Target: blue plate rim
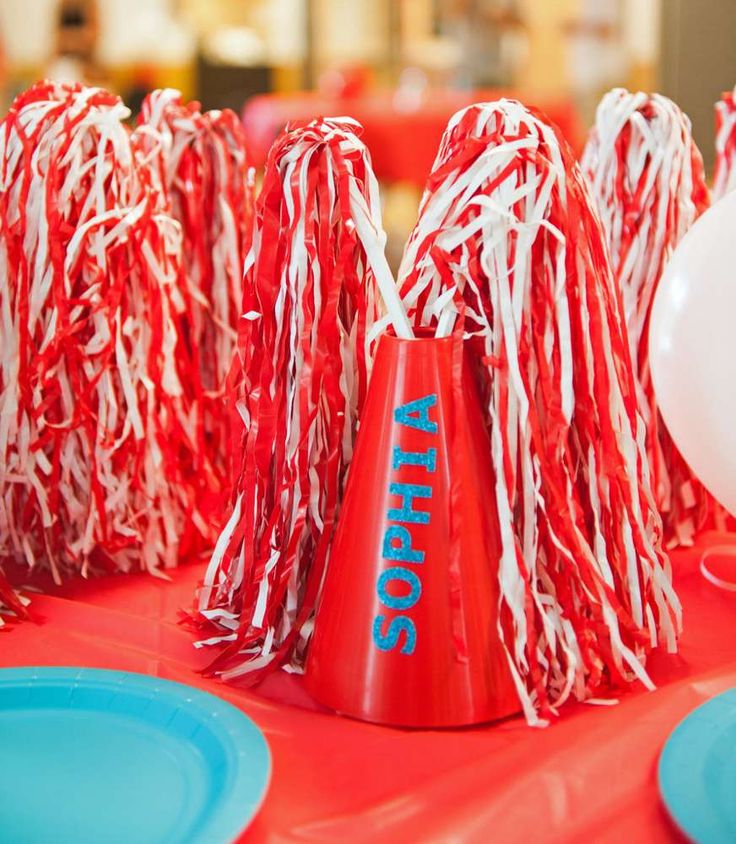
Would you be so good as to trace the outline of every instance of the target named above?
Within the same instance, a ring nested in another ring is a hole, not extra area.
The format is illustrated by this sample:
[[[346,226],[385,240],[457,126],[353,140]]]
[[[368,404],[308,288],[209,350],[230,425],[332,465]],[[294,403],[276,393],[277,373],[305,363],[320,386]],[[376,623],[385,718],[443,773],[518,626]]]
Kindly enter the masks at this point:
[[[228,749],[235,752],[239,763],[246,758],[253,760],[253,749],[245,750],[236,740],[245,733],[259,745],[258,752],[262,754],[265,773],[259,793],[255,796],[251,781],[244,766],[238,763],[229,792],[218,805],[217,813],[209,817],[199,832],[207,836],[206,840],[215,844],[232,844],[249,826],[263,805],[271,783],[273,766],[270,748],[263,732],[249,716],[228,701],[201,689],[177,681],[137,672],[73,666],[23,666],[0,668],[0,688],[24,684],[31,685],[39,682],[64,683],[101,687],[117,686],[121,689],[126,686],[158,694],[166,694],[200,710],[205,710],[233,740]]]
[[[712,844],[732,841],[733,837],[723,826],[721,820],[716,816],[703,823],[701,814],[695,809],[696,803],[693,799],[694,789],[701,787],[706,756],[725,728],[736,725],[736,686],[716,694],[693,709],[670,731],[660,753],[657,768],[657,782],[661,799],[670,817],[680,831],[690,840]],[[686,778],[677,778],[677,770],[685,770],[688,774]],[[727,717],[718,717],[718,709],[724,709]],[[681,761],[688,764],[680,765]]]

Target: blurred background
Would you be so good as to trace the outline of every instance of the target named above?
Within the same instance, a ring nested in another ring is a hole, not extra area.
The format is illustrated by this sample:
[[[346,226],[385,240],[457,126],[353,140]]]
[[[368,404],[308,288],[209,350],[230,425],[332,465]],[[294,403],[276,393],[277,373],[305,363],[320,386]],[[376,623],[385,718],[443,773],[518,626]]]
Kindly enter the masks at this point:
[[[690,115],[708,167],[713,161],[713,104],[721,92],[736,85],[736,2],[732,0],[0,0],[0,95],[4,109],[15,94],[42,75],[106,86],[120,94],[135,113],[148,89],[173,86],[208,108],[231,107],[244,117],[254,164],[261,166],[271,141],[288,120],[348,113],[362,122],[377,174],[383,183],[387,225],[398,245],[414,218],[419,192],[430,167],[445,121],[458,107],[507,93],[544,109],[579,150],[601,93],[615,85],[667,93]]]

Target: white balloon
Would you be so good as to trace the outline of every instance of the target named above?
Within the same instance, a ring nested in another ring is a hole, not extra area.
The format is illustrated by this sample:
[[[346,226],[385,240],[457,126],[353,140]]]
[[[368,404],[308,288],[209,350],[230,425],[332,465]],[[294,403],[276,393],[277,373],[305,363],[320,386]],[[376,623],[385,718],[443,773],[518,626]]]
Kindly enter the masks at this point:
[[[702,483],[732,514],[736,515],[736,193],[731,193],[715,204],[700,217],[680,242],[666,268],[657,290],[652,308],[649,339],[649,359],[655,392],[662,415],[676,445]]]

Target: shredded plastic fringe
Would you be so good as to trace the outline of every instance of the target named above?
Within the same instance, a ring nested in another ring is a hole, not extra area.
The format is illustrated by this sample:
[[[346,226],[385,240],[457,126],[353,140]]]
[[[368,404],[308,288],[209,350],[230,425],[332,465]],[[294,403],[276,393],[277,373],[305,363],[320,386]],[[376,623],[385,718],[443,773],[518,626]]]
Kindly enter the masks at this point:
[[[12,620],[25,618],[27,614],[26,610],[26,606],[30,603],[29,599],[14,589],[0,571],[0,630],[4,627],[8,619]]]
[[[716,201],[732,191],[736,186],[736,89],[723,94],[720,101],[715,105],[716,131],[716,154],[713,191],[713,200]]]
[[[465,108],[447,126],[421,205],[419,221],[406,248],[399,279],[404,302],[417,325],[434,325],[439,336],[449,334],[458,318],[479,355],[492,439],[492,458],[496,473],[495,501],[501,536],[499,632],[528,722],[540,724],[567,699],[587,700],[607,697],[636,679],[652,689],[645,667],[646,653],[661,644],[675,652],[681,621],[680,605],[672,587],[669,561],[661,548],[661,522],[653,499],[622,312],[600,227],[570,149],[541,117],[512,100]]]
[[[673,442],[658,411],[648,362],[648,329],[652,304],[663,270],[676,245],[709,202],[701,156],[692,138],[690,120],[666,97],[615,89],[608,93],[599,104],[595,123],[581,160],[605,231],[616,279],[622,294],[632,360],[637,378],[639,409],[646,425],[648,457],[656,503],[664,521],[666,546],[692,545],[694,535],[719,508],[688,467]]]
[[[384,255],[385,236],[381,223],[378,188],[365,147],[358,138],[359,125],[346,118],[318,120],[288,127],[271,149],[257,206],[253,247],[246,260],[244,302],[234,379],[239,393],[238,410],[242,421],[241,466],[234,490],[230,517],[220,536],[200,592],[198,607],[202,630],[212,633],[199,645],[219,645],[221,649],[210,670],[228,679],[248,674],[252,680],[280,664],[300,671],[308,642],[358,420],[365,397],[375,338],[391,323],[401,336],[412,336]],[[388,315],[380,317],[377,302],[379,289],[386,300]]]
[[[236,114],[229,110],[201,113],[199,103],[184,104],[178,91],[169,89],[153,91],[144,101],[132,139],[142,165],[148,168],[164,212],[176,219],[182,230],[182,258],[180,279],[173,292],[178,342],[175,354],[182,381],[184,414],[182,434],[190,439],[190,448],[183,454],[182,481],[194,485],[199,501],[199,530],[208,540],[208,551],[213,546],[225,501],[224,495],[230,476],[231,414],[225,411],[227,378],[237,343],[237,324],[243,297],[243,266],[252,235],[254,192],[254,173],[247,163],[244,131]],[[191,545],[186,537],[182,545]]]
[[[174,483],[179,448],[171,433],[181,389],[175,358],[177,339],[171,312],[171,288],[179,277],[180,233],[176,223],[160,211],[143,172],[137,167],[125,121],[130,112],[117,97],[99,89],[43,82],[18,97],[0,127],[0,560],[36,568],[48,568],[57,582],[70,572],[121,571],[143,568],[153,573],[175,564],[184,515],[194,508]]]

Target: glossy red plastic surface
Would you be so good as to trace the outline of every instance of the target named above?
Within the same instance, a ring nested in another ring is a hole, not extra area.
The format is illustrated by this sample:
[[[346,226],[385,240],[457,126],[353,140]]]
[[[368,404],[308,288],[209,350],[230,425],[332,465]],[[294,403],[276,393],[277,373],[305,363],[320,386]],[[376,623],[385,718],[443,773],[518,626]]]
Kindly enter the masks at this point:
[[[404,730],[354,721],[318,708],[305,693],[301,677],[278,672],[256,690],[228,686],[197,674],[211,659],[211,653],[193,649],[191,634],[177,623],[181,606],[191,606],[193,591],[203,575],[204,564],[185,565],[171,573],[173,583],[138,574],[71,583],[35,597],[31,608],[44,623],[25,622],[0,633],[0,665],[80,665],[142,672],[191,684],[223,697],[245,711],[265,732],[273,753],[273,779],[262,810],[241,844],[279,844],[298,841],[337,844],[381,841],[402,844],[553,842],[557,844],[664,844],[681,841],[657,798],[656,765],[665,737],[688,712],[708,698],[736,684],[736,595],[716,588],[702,577],[697,564],[704,548],[736,542],[736,537],[710,534],[694,549],[673,553],[674,578],[683,603],[685,625],[679,658],[655,654],[648,666],[658,689],[654,694],[636,688],[616,706],[569,705],[558,720],[546,729],[529,728],[521,716],[491,724],[456,730]],[[733,560],[708,561],[721,577],[733,579]]]
[[[328,567],[307,664],[306,686],[318,701],[342,713],[373,722],[412,727],[440,727],[472,724],[507,716],[520,708],[497,627],[499,538],[492,520],[494,485],[489,439],[484,425],[478,392],[463,341],[452,338],[403,340],[387,335],[380,341]]]

